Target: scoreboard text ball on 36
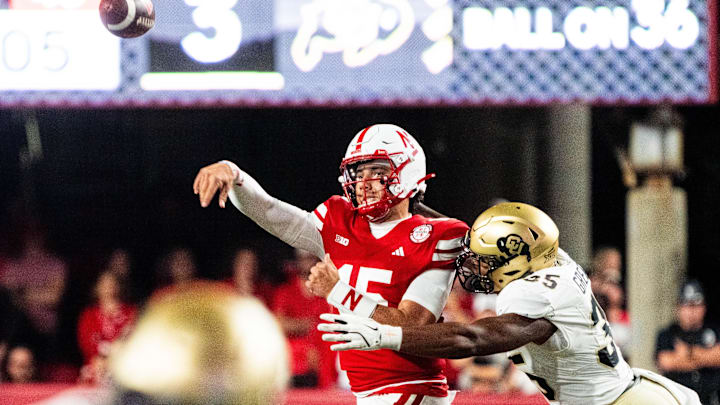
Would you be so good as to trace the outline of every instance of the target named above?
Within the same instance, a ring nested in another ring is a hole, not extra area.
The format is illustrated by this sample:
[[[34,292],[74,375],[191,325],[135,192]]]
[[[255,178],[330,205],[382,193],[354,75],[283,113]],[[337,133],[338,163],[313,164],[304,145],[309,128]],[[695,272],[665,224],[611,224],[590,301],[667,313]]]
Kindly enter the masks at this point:
[[[153,27],[155,22],[155,14],[154,7],[151,0],[101,0],[99,7],[100,18],[105,27],[113,34],[122,38],[133,38],[141,36]]]

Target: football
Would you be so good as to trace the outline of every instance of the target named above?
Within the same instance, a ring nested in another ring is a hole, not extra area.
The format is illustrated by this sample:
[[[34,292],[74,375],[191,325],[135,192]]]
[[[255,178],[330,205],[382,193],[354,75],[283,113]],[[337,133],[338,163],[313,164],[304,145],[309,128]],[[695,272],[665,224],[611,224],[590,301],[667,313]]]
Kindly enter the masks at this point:
[[[122,38],[133,38],[141,36],[153,27],[155,22],[155,14],[154,7],[151,0],[101,0],[99,6],[100,17],[103,24],[111,33]]]

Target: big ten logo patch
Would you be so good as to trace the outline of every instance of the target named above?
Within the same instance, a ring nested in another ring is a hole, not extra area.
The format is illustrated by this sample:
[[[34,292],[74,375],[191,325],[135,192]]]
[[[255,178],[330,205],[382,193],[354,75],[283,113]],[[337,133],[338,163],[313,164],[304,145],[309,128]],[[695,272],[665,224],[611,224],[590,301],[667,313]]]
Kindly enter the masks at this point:
[[[349,242],[349,239],[342,236],[336,233],[335,242],[340,244],[344,246],[348,246]]]

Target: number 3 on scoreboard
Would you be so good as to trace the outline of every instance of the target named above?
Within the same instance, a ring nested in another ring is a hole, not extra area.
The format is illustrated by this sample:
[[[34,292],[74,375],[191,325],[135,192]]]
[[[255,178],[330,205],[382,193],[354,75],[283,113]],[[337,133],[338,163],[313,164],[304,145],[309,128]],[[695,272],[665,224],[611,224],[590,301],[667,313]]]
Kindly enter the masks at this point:
[[[242,39],[242,25],[238,15],[232,10],[238,0],[184,0],[187,5],[196,7],[192,14],[193,20],[198,28],[212,28],[215,32],[214,37],[208,37],[199,31],[192,32],[182,39],[181,45],[186,54],[197,61],[203,63],[216,63],[232,57],[237,51]]]

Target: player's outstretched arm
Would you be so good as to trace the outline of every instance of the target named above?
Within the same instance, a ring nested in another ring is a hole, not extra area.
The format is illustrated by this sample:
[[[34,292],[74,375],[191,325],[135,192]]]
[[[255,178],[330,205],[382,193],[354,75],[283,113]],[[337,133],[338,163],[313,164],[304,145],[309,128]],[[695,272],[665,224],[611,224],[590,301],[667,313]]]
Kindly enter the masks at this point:
[[[446,323],[409,327],[393,327],[351,315],[322,314],[321,319],[332,322],[318,325],[319,330],[324,332],[323,341],[341,342],[332,346],[332,350],[364,350],[393,349],[405,353],[419,356],[445,358],[459,358],[491,354],[508,351],[532,342],[540,344],[547,340],[556,330],[555,326],[546,319],[531,319],[515,314],[510,314],[478,320],[470,324]]]
[[[198,173],[193,184],[194,193],[198,195],[202,207],[207,207],[217,193],[220,207],[225,208],[228,197],[236,208],[268,232],[294,247],[309,251],[321,258],[324,254],[322,238],[313,221],[312,214],[299,208],[270,196],[259,184],[256,180],[229,161],[222,161],[202,168]]]

